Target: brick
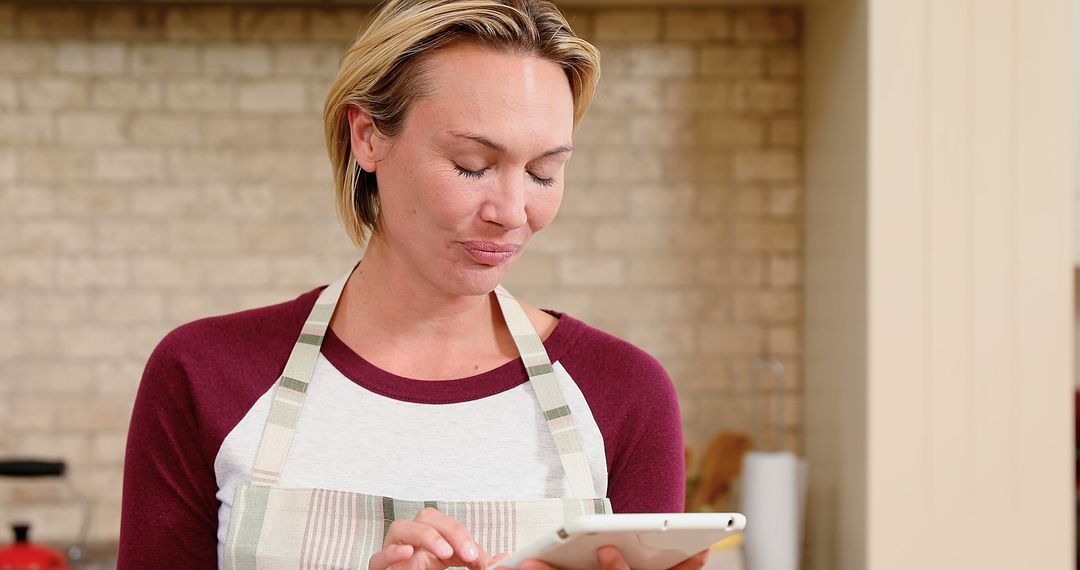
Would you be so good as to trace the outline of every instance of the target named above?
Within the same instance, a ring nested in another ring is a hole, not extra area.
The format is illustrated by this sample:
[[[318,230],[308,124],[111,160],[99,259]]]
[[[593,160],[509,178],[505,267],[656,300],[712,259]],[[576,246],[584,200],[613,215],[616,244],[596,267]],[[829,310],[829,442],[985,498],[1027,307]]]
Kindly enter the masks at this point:
[[[765,214],[767,210],[767,199],[768,195],[765,189],[759,187],[749,186],[737,188],[734,194],[734,213],[738,216],[743,218],[750,217],[759,217]]]
[[[31,73],[47,73],[53,71],[55,49],[51,43],[42,41],[5,39],[0,41],[0,68],[5,74],[12,73],[20,74]]]
[[[131,403],[102,398],[92,397],[91,398],[65,399],[57,402],[58,414],[58,426],[60,430],[67,430],[91,433],[110,430],[122,430],[126,428],[131,416]],[[111,339],[96,339],[90,342],[96,345],[103,346],[107,345]],[[77,334],[82,340],[86,340],[86,336],[92,335],[93,331],[79,330]]]
[[[229,110],[235,108],[236,86],[231,82],[218,79],[203,77],[194,77],[169,80],[166,85],[165,107],[171,110]]]
[[[23,146],[34,145],[41,145],[56,142],[54,119],[49,112],[28,112],[6,111],[0,113],[0,143]]]
[[[725,9],[671,9],[666,11],[666,18],[664,32],[664,39],[679,41],[710,41],[731,39],[732,33],[732,20],[730,11]]]
[[[761,118],[723,114],[725,115],[712,116],[702,121],[702,142],[707,145],[721,147],[751,147],[763,145],[766,139],[767,122]]]
[[[649,181],[658,181],[662,179],[662,165],[661,158],[654,153],[650,154],[632,154],[622,150],[598,151],[595,156],[594,167],[594,175],[597,180],[618,182],[623,181],[632,181],[636,182]]]
[[[20,181],[46,181],[50,182],[79,180],[83,181],[92,177],[94,161],[93,154],[90,150],[74,149],[58,149],[54,147],[47,150],[29,148],[21,149],[17,152],[17,162],[16,166]]]
[[[43,324],[57,324],[86,323],[91,318],[91,293],[85,292],[66,291],[62,293],[38,293],[26,295],[22,309],[24,322],[33,322]],[[49,380],[35,369],[33,376],[36,387]],[[74,381],[68,386],[74,390],[85,389],[87,385]],[[77,370],[81,376],[83,370]]]
[[[155,43],[134,45],[131,49],[132,71],[135,75],[145,74],[174,76],[176,74],[191,74],[199,72],[199,52],[197,46]]]
[[[595,40],[594,36],[595,22],[596,16],[595,12],[585,8],[578,10],[560,7],[560,11],[575,34],[591,42]]]
[[[727,110],[730,106],[729,84],[725,81],[711,80],[700,80],[691,78],[687,80],[676,80],[664,82],[661,107],[666,110],[697,111],[718,111]]]
[[[217,292],[213,294],[198,292],[194,293],[179,293],[170,296],[166,317],[169,322],[182,323],[209,316],[235,312],[239,306],[238,300],[229,294]]]
[[[135,114],[131,117],[129,130],[132,142],[139,146],[198,146],[202,141],[201,125],[198,120],[189,113],[164,114],[160,112]]]
[[[18,98],[18,93],[15,80],[11,77],[0,77],[0,110],[11,110],[17,108]]]
[[[568,255],[560,259],[560,280],[564,285],[573,286],[589,286],[620,285],[624,284],[626,279],[625,261],[619,256],[591,255]]]
[[[766,265],[762,256],[754,254],[724,252],[720,253],[703,255],[698,261],[698,278],[701,282],[716,285],[732,285],[761,286],[765,281],[765,271]]]
[[[760,223],[745,221],[736,222],[734,233],[734,239],[736,248],[741,251],[769,251],[786,252],[797,251],[802,248],[802,229],[799,225],[784,223]]]
[[[19,80],[18,86],[20,106],[25,109],[45,109],[49,110],[60,109],[69,110],[73,108],[84,108],[90,92],[90,82],[84,78],[44,77],[46,78],[27,78]]]
[[[133,218],[123,220],[111,220],[98,222],[95,233],[97,249],[103,252],[159,252],[165,249],[167,233],[158,223],[146,221],[138,221]]]
[[[45,219],[23,224],[16,239],[16,247],[20,252],[38,254],[46,256],[69,253],[85,252],[93,246],[93,235],[92,228],[85,224],[77,221],[58,219]]]
[[[663,180],[673,183],[694,182],[708,184],[729,180],[732,175],[732,158],[729,154],[711,149],[693,153],[689,152],[669,153],[661,156],[662,164]]]
[[[761,327],[749,325],[710,324],[701,325],[698,336],[698,350],[703,354],[742,354],[753,355],[760,354],[765,345],[765,335]]]
[[[25,218],[46,217],[56,210],[57,194],[55,187],[48,185],[42,185],[21,183],[11,185],[7,184],[0,186],[0,211],[6,215],[18,218]]]
[[[630,45],[621,47],[612,46],[608,48],[601,47],[601,51],[605,54],[604,73],[611,77],[653,77],[657,78],[688,77],[693,75],[698,65],[698,59],[695,50],[689,46],[673,45]]]
[[[770,118],[769,135],[769,146],[780,147],[800,146],[802,143],[802,123],[800,118],[788,116]]]
[[[597,186],[575,188],[567,191],[564,195],[559,215],[562,218],[607,218],[625,215],[627,208],[627,194],[625,190],[619,187]]]
[[[756,321],[773,323],[798,321],[800,314],[800,297],[798,293],[788,292],[777,292],[756,291],[752,292],[735,292],[735,317],[739,322]]]
[[[529,248],[533,251],[552,253],[566,253],[585,250],[589,241],[589,224],[578,221],[564,220],[557,220],[540,233],[534,237],[530,243]]]
[[[299,8],[271,7],[262,6],[258,7],[243,7],[238,10],[237,19],[237,36],[244,39],[285,39],[289,40],[306,39],[307,35],[306,11]]]
[[[230,39],[235,37],[235,10],[229,6],[208,6],[174,5],[168,7],[165,18],[165,36],[171,40],[191,40]]]
[[[202,134],[205,144],[214,147],[228,147],[244,145],[247,149],[268,146],[276,142],[274,129],[275,125],[273,121],[265,117],[239,116],[232,114],[218,114],[204,114],[200,121]]]
[[[157,80],[130,79],[122,78],[102,78],[94,82],[91,95],[91,106],[98,109],[121,109],[125,110],[140,109],[156,109],[162,106],[162,92],[161,83]]]
[[[796,326],[779,326],[775,327],[770,327],[768,333],[768,350],[769,354],[778,355],[796,355],[801,353],[802,349],[801,332],[801,328]]]
[[[238,239],[238,234],[234,226],[218,222],[202,222],[190,221],[188,222],[175,222],[170,224],[168,230],[169,236],[168,240],[170,252],[212,252],[235,251]]]
[[[659,39],[661,28],[661,15],[659,9],[619,9],[617,10],[603,10],[596,13],[594,25],[593,36],[597,41],[655,41]]]
[[[91,18],[91,36],[100,39],[135,40],[151,40],[161,38],[164,33],[164,7],[143,5],[134,6],[114,5],[95,5]]]
[[[798,217],[801,212],[801,200],[802,192],[799,187],[791,186],[783,186],[785,187],[774,188],[769,191],[769,215],[776,218],[791,218]]]
[[[52,288],[54,281],[54,271],[53,260],[36,255],[22,255],[18,256],[4,256],[0,258],[4,271],[0,273],[0,288],[12,290],[21,288],[36,289]]]
[[[689,354],[695,352],[696,344],[694,331],[680,323],[675,324],[661,323],[651,323],[647,324],[636,324],[627,326],[624,335],[627,340],[654,356],[679,355]]]
[[[734,36],[736,41],[770,43],[798,42],[800,38],[801,23],[798,10],[793,8],[753,8],[735,11]]]
[[[742,112],[773,113],[798,110],[801,105],[801,95],[798,83],[787,81],[762,81],[741,81],[735,84],[732,90],[732,106],[734,110]]]
[[[161,320],[163,313],[163,297],[158,293],[137,293],[127,292],[122,294],[102,294],[95,297],[93,305],[93,315],[96,322],[110,324],[156,323]]]
[[[168,290],[175,290],[194,289],[202,286],[205,282],[204,275],[205,271],[200,257],[178,256],[174,255],[164,256],[155,255],[148,257],[139,257],[132,260],[132,267],[133,279],[135,287]]]
[[[212,184],[205,187],[202,194],[202,207],[207,211],[212,211],[219,215],[231,218],[268,218],[274,213],[274,188],[261,184]]]
[[[66,217],[95,219],[104,216],[123,216],[129,212],[129,191],[118,185],[110,183],[84,183],[77,185],[60,185],[55,192],[56,204],[56,212]]]
[[[97,40],[92,42],[76,42],[68,41],[60,42],[57,47],[55,67],[60,73],[102,75],[117,74],[125,72],[127,68],[127,47],[121,43]]]
[[[237,153],[235,165],[237,177],[242,180],[256,182],[293,182],[306,180],[305,159],[302,154],[294,150],[261,150],[245,150]]]
[[[322,122],[310,117],[297,118],[286,116],[274,120],[271,125],[273,130],[272,141],[275,145],[284,147],[317,148],[324,144],[325,136]],[[326,167],[329,168],[329,162]]]
[[[664,252],[672,249],[688,251],[710,251],[723,246],[726,242],[727,227],[723,222],[717,221],[689,222],[646,221],[630,222],[607,222],[595,224],[594,231],[595,248],[599,251],[657,251]]]
[[[264,45],[254,44],[213,43],[203,46],[203,69],[206,74],[247,77],[268,75],[271,71],[271,57],[270,48]]]
[[[300,252],[305,250],[307,237],[312,226],[310,222],[281,221],[277,222],[243,222],[238,224],[239,242],[239,249],[246,252],[261,253],[274,253],[279,254]]]
[[[759,77],[764,75],[766,62],[764,51],[759,48],[743,46],[710,46],[702,49],[700,72],[705,75],[728,77]]]
[[[14,36],[16,28],[15,21],[16,7],[13,5],[2,5],[0,8],[0,37],[9,38]]]
[[[630,257],[628,271],[628,284],[633,285],[653,285],[672,286],[693,284],[696,280],[696,260],[690,256],[667,253],[669,254],[637,255]]]
[[[638,319],[679,320],[696,319],[706,303],[706,292],[693,289],[664,287],[666,288],[626,288],[606,292],[589,302],[598,314],[633,316]]]
[[[220,181],[232,178],[235,173],[235,153],[230,150],[222,150],[210,151],[185,149],[171,149],[166,152],[167,167],[170,179],[176,181]]]
[[[326,77],[331,80],[336,73],[344,51],[340,46],[320,44],[279,44],[274,46],[273,53],[273,70],[276,75],[293,75]]]
[[[788,150],[770,150],[766,151],[740,151],[735,154],[734,167],[734,180],[743,182],[762,181],[787,182],[798,179],[801,173],[798,153]]]
[[[802,76],[802,52],[799,48],[784,47],[770,49],[768,53],[768,75],[772,77],[783,78],[797,78]]]
[[[630,217],[635,218],[676,217],[685,217],[693,214],[696,201],[697,190],[693,186],[685,185],[668,185],[668,187],[659,187],[641,186],[636,188],[629,193]],[[623,189],[620,194],[626,194]]]
[[[629,122],[629,142],[636,146],[668,149],[669,148],[685,148],[698,146],[701,142],[702,136],[699,119],[691,115],[678,116],[668,113],[663,115],[635,114],[628,119],[623,119],[623,123]]]
[[[16,15],[16,26],[21,37],[26,38],[84,38],[89,36],[90,26],[90,10],[85,7],[78,7],[59,5],[23,4],[18,7]]]
[[[530,287],[553,287],[557,286],[559,274],[558,269],[558,260],[555,255],[530,252],[519,259],[514,265],[502,283],[512,291],[524,290]]]
[[[123,462],[126,445],[126,435],[122,433],[99,433],[93,436],[92,451],[93,460],[97,463],[101,463],[118,465]],[[107,495],[102,494],[110,492],[106,485],[101,487],[93,497],[98,498],[107,497],[115,500],[120,498],[120,493],[114,489]],[[108,470],[111,476],[110,483],[121,483],[121,471],[117,469]],[[95,474],[104,470],[100,469],[95,469]]]
[[[308,289],[318,282],[328,282],[339,276],[342,271],[342,264],[330,256],[313,256],[309,254],[299,254],[297,255],[275,256],[273,260],[273,281],[277,287],[294,287],[304,289]]]
[[[265,258],[254,258],[233,257],[221,259],[207,259],[205,263],[206,280],[207,286],[214,288],[248,288],[269,285],[272,271],[270,260]]]
[[[88,256],[72,257],[64,256],[57,259],[57,281],[59,289],[81,289],[95,287],[124,287],[130,283],[130,265],[127,259],[119,257]]]
[[[15,155],[6,152],[4,153],[0,153],[0,183],[13,180],[16,178],[16,166]]]
[[[147,180],[159,180],[165,178],[165,166],[164,157],[160,151],[154,150],[142,150],[121,149],[117,150],[102,150],[95,154],[95,176],[102,180],[130,181]]]
[[[769,266],[769,283],[771,287],[778,288],[794,287],[800,285],[802,281],[801,257],[792,255],[774,255],[770,257]]]
[[[297,80],[280,79],[276,80],[252,81],[241,84],[239,90],[239,107],[240,111],[263,112],[302,112],[305,108],[305,91],[304,84]]]
[[[336,40],[351,41],[356,38],[368,19],[370,13],[368,7],[351,7],[318,7],[309,11],[311,32],[311,39],[318,41],[331,41]]]
[[[641,78],[613,77],[609,79],[606,76],[600,85],[589,113],[584,120],[583,129],[589,125],[594,113],[604,113],[608,112],[622,116],[628,111],[635,111],[639,110],[650,111],[660,110],[662,106],[662,94],[665,82],[654,79]]]
[[[58,123],[60,139],[67,144],[71,144],[91,146],[105,146],[120,145],[128,142],[128,123],[124,116],[116,113],[109,113],[80,111],[60,113]]]

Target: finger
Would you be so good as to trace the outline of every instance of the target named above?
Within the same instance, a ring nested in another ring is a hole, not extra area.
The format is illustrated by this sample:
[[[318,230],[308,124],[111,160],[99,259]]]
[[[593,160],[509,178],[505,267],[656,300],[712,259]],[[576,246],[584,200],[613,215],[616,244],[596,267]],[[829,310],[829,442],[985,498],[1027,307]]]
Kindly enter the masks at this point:
[[[382,549],[370,557],[369,561],[369,570],[385,570],[393,565],[406,560],[413,555],[414,549],[412,545],[392,545]]]
[[[480,562],[490,558],[476,542],[466,527],[458,521],[431,507],[420,510],[414,520],[417,522],[429,525],[435,528],[452,547],[454,556],[463,563],[471,568],[482,568]]]
[[[528,560],[522,563],[518,568],[518,570],[557,570],[553,567],[541,561],[533,559],[534,560]]]
[[[613,546],[604,546],[597,550],[597,558],[600,570],[629,570],[629,567],[618,549]]]
[[[705,564],[709,556],[710,552],[708,549],[698,553],[677,565],[670,570],[700,570]]]
[[[445,560],[451,558],[454,554],[454,549],[450,544],[436,528],[430,525],[418,522],[399,519],[393,522],[388,530],[385,544],[392,545],[411,545],[416,548],[427,550],[440,559]]]

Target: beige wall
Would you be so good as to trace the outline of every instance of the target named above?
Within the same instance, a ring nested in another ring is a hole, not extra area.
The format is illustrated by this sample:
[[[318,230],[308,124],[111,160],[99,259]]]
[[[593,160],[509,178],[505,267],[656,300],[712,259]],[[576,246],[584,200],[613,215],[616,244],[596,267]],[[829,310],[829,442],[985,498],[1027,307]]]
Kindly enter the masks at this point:
[[[808,4],[807,187],[807,445],[811,466],[812,560],[816,569],[985,568],[1073,569],[1075,500],[1072,476],[1072,257],[1073,115],[1070,0],[981,1],[977,2],[824,0]]]
[[[358,27],[364,8],[161,5],[82,5],[0,4],[0,352],[0,454],[59,455],[71,461],[74,483],[94,499],[94,540],[115,540],[118,523],[122,455],[129,411],[146,356],[167,330],[193,318],[287,299],[337,276],[357,255],[335,222],[319,110],[338,57]],[[577,10],[571,21],[604,52],[603,81],[598,99],[576,138],[565,203],[557,223],[538,238],[509,281],[513,291],[542,306],[558,308],[625,337],[655,354],[670,371],[682,396],[688,439],[696,445],[719,429],[747,429],[756,402],[749,367],[760,353],[776,354],[790,371],[775,422],[781,445],[797,449],[801,442],[801,317],[802,243],[800,10],[729,8]],[[71,537],[70,511],[36,508],[42,538]],[[26,507],[38,493],[4,484],[3,497]]]

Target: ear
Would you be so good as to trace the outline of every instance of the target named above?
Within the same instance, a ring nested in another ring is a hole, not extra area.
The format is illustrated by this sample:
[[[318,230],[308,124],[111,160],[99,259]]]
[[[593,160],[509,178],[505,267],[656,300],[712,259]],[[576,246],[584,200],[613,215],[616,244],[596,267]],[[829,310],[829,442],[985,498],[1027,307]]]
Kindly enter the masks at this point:
[[[352,157],[365,172],[375,172],[377,164],[376,149],[378,135],[371,114],[355,105],[349,105],[347,115],[350,128]]]

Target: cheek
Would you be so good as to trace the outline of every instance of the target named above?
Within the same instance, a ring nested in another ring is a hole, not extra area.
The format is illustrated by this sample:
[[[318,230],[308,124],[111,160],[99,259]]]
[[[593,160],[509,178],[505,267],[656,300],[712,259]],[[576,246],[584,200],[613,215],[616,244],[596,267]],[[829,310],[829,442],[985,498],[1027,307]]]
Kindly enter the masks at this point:
[[[553,221],[560,207],[563,194],[563,190],[561,185],[557,188],[552,188],[531,197],[526,206],[529,225],[533,233],[540,231]]]

